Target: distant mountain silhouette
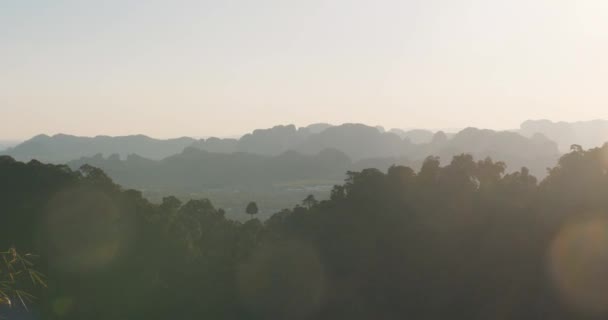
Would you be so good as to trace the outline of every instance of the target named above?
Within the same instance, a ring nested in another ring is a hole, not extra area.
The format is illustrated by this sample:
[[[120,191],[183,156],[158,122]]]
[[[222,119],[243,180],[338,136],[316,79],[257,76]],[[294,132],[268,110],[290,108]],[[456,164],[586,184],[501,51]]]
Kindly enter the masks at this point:
[[[55,163],[64,163],[85,156],[92,156],[98,153],[107,155],[114,154],[124,157],[130,154],[137,154],[141,156],[153,159],[160,159],[181,152],[186,147],[197,141],[191,138],[181,138],[165,140],[154,139],[143,135],[124,136],[120,137],[99,136],[91,138],[89,137],[80,137],[63,134],[58,134],[53,136],[43,135],[39,135],[3,152],[3,154],[9,155],[20,161],[27,161],[34,159],[44,162]]]
[[[468,153],[479,159],[490,157],[495,160],[505,162],[510,170],[517,170],[523,166],[527,166],[532,173],[540,177],[544,177],[546,173],[546,168],[554,165],[560,155],[557,144],[541,134],[528,138],[513,132],[489,130],[485,129],[467,128],[449,138],[440,132],[435,135],[432,142],[427,145],[420,145],[418,155],[429,154],[439,156],[442,160],[446,160],[457,154]]]
[[[222,138],[212,137],[207,139],[201,139],[194,142],[191,146],[195,148],[211,152],[222,153],[232,153],[237,152],[239,143],[239,139],[226,138]]]
[[[413,143],[418,144],[429,143],[433,139],[434,132],[429,130],[419,129],[410,130],[406,131],[401,129],[392,129],[388,131],[397,135],[403,139],[407,138]]]
[[[246,134],[239,139],[224,139],[216,138],[202,139],[193,143],[193,147],[212,152],[228,153],[239,152],[244,152],[263,155],[278,155],[289,150],[294,150],[302,143],[312,135],[319,134],[334,126],[323,123],[320,123],[298,128],[294,125],[280,125],[267,129],[257,129],[250,133]]]
[[[7,140],[0,140],[0,151],[2,151],[14,146],[18,144],[18,142],[17,141]]]
[[[280,125],[269,129],[258,129],[249,134],[245,134],[239,141],[237,147],[237,151],[267,155],[277,155],[289,150],[303,142],[311,135],[310,131],[305,128],[300,128],[299,130],[293,125],[288,125],[284,126]]]
[[[315,153],[327,148],[333,148],[341,151],[345,153],[355,161],[367,158],[390,157],[398,157],[408,154],[412,147],[410,142],[402,139],[397,135],[393,133],[382,132],[377,128],[361,124],[345,124],[328,128],[317,134],[311,134],[306,140],[295,146],[295,150],[308,154]]]
[[[282,188],[300,181],[323,181],[329,183],[341,181],[346,171],[372,167],[385,170],[394,164],[418,168],[429,155],[439,156],[445,163],[455,155],[469,153],[479,160],[488,157],[507,163],[509,172],[527,165],[531,172],[542,178],[546,173],[546,168],[553,165],[560,155],[555,143],[540,134],[527,138],[513,132],[500,132],[468,128],[458,133],[451,139],[443,132],[436,132],[428,144],[414,144],[391,133],[382,133],[373,127],[357,124],[348,124],[329,128],[317,134],[304,133],[292,126],[275,127],[265,131],[257,130],[247,138],[237,141],[224,139],[240,148],[244,145],[250,148],[255,145],[268,153],[290,148],[290,142],[295,142],[297,150],[287,150],[277,155],[259,154],[248,152],[235,152],[231,153],[211,152],[199,149],[201,141],[179,153],[160,160],[156,160],[136,155],[130,155],[123,161],[117,153],[106,158],[101,154],[90,157],[84,157],[68,163],[74,169],[86,164],[101,168],[111,177],[124,186],[157,192],[176,193],[180,194],[212,189],[233,189],[266,190],[277,187]],[[221,140],[209,139],[202,143],[209,146]],[[299,139],[305,139],[298,146]],[[281,132],[284,139],[280,139]]]
[[[290,150],[297,151],[304,154],[315,154],[325,149],[336,149],[345,153],[353,160],[382,157],[399,157],[408,153],[410,142],[402,139],[394,133],[384,132],[379,128],[360,124],[345,124],[337,126],[326,124],[314,124],[306,127],[297,128],[293,125],[281,125],[266,129],[257,129],[237,140],[212,138],[199,140],[192,144],[193,147],[212,152],[223,152],[227,153],[240,152],[273,156],[278,155]]]
[[[409,139],[404,139],[392,132],[386,132],[380,127],[374,127],[361,124],[349,124],[335,126],[324,124],[314,124],[307,127],[296,128],[294,125],[276,126],[272,128],[255,130],[237,140],[212,138],[206,140],[202,139],[194,143],[193,147],[212,152],[242,152],[273,156],[292,150],[311,155],[328,148],[340,150],[346,154],[354,161],[370,158],[402,157],[408,154],[415,148]],[[430,132],[429,142],[434,133]],[[416,131],[411,133],[416,136]]]
[[[540,133],[552,140],[558,143],[559,147],[562,152],[568,151],[573,144],[577,144],[587,149],[601,146],[608,141],[608,120],[597,120],[574,122],[554,122],[547,120],[528,120],[521,124],[519,132],[524,136],[531,137],[536,133]]]
[[[539,177],[544,177],[547,173],[546,168],[554,165],[560,155],[556,144],[539,133],[532,138],[527,138],[512,132],[485,130],[473,128],[467,128],[450,137],[442,131],[435,133],[432,137],[430,142],[425,144],[408,144],[404,142],[407,151],[403,154],[384,157],[372,157],[355,161],[353,165],[353,170],[360,170],[371,167],[386,170],[393,164],[409,166],[417,170],[428,156],[438,156],[445,165],[453,156],[465,153],[473,155],[476,159],[483,159],[489,157],[497,161],[504,161],[508,166],[507,171],[511,172],[525,166],[534,174]]]
[[[515,132],[484,130],[468,128],[454,134],[421,130],[402,131],[396,130],[386,131],[362,124],[344,124],[336,126],[325,124],[316,124],[298,128],[293,125],[281,125],[266,129],[258,129],[238,139],[209,138],[197,140],[190,138],[159,140],[144,136],[110,137],[101,136],[88,138],[65,135],[47,136],[41,135],[3,152],[21,161],[36,159],[44,162],[63,163],[84,157],[98,162],[105,156],[111,164],[133,154],[126,162],[148,163],[152,160],[162,160],[171,164],[172,156],[181,159],[197,150],[206,152],[196,157],[210,170],[224,170],[221,161],[215,162],[210,160],[236,161],[245,168],[253,166],[256,161],[268,162],[277,158],[298,154],[301,159],[311,160],[326,149],[338,150],[352,162],[352,168],[361,170],[365,166],[386,169],[392,164],[402,164],[417,168],[425,158],[431,155],[438,156],[445,160],[457,154],[469,153],[478,158],[491,157],[496,160],[506,162],[512,170],[524,165],[532,166],[530,171],[539,176],[544,176],[546,167],[553,165],[560,154],[557,145],[542,134],[533,134],[527,137]],[[110,170],[106,170],[119,182],[131,186]],[[336,174],[343,174],[341,168]],[[142,188],[142,184],[132,186]],[[102,156],[92,157],[98,153]],[[227,156],[236,153],[240,155]]]
[[[305,127],[310,133],[320,133],[325,130],[329,128],[333,127],[333,125],[326,123],[315,123],[317,124],[312,124]]]

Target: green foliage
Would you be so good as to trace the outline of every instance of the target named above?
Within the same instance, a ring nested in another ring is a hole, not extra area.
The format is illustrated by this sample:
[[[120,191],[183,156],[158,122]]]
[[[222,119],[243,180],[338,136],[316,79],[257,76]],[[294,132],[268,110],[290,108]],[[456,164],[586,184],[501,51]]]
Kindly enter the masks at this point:
[[[302,203],[306,208],[310,209],[315,206],[318,205],[318,201],[315,199],[314,195],[308,195],[302,202]]]
[[[259,210],[256,202],[251,202],[247,205],[246,209],[246,213],[252,216],[258,213]]]
[[[22,255],[13,248],[8,249],[10,250],[0,252],[0,306],[5,305],[11,307],[18,304],[27,310],[29,304],[35,300],[35,296],[29,290],[36,287],[46,287],[46,282],[44,276],[39,272],[34,269],[34,264],[30,258],[35,258],[30,254]]]
[[[443,166],[438,158],[428,157],[418,172],[403,166],[391,166],[387,172],[375,169],[348,172],[346,182],[333,188],[329,200],[317,200],[314,196],[302,197],[302,205],[275,213],[265,222],[255,219],[242,223],[227,219],[224,212],[205,199],[184,201],[167,196],[158,204],[149,203],[138,191],[121,189],[100,170],[88,166],[79,171],[33,162],[26,164],[0,157],[0,202],[4,208],[0,217],[0,245],[41,253],[41,271],[49,277],[49,288],[43,292],[35,311],[46,319],[344,319],[598,319],[608,314],[605,300],[608,240],[608,146],[591,150],[577,148],[563,157],[540,183],[526,168],[506,174],[506,164],[489,159],[475,160],[471,155],[459,155]],[[248,214],[257,212],[252,204]]]

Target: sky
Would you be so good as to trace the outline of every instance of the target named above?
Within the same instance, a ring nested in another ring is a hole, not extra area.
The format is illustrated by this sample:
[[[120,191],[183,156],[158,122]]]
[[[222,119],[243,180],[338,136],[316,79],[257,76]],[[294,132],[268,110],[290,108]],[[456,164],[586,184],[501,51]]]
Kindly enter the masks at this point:
[[[524,119],[546,119],[568,121],[608,118],[608,0],[335,0],[331,1],[249,0],[196,1],[62,0],[0,0],[0,140],[25,139],[38,134],[114,135],[145,134],[160,138],[187,136],[233,136],[259,128],[291,123],[302,126],[318,122],[340,123],[357,122],[393,128],[457,128],[471,126],[500,129],[516,128]]]

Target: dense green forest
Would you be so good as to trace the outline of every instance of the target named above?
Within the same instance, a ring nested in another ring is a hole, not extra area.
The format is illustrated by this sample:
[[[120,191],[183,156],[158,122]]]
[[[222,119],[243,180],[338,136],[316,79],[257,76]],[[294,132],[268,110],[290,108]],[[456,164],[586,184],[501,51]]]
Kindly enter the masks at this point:
[[[334,187],[329,200],[319,201],[309,196],[293,209],[280,211],[264,222],[254,218],[244,223],[226,219],[224,211],[205,199],[183,202],[168,196],[158,205],[148,202],[139,191],[121,189],[101,170],[87,165],[74,172],[68,166],[18,162],[9,157],[0,157],[0,248],[12,248],[41,255],[36,268],[48,277],[48,289],[38,289],[33,292],[39,299],[30,308],[30,316],[43,319],[474,319],[596,319],[608,313],[604,272],[608,266],[608,145],[587,151],[575,145],[540,183],[525,168],[505,175],[505,164],[488,159],[477,161],[469,155],[458,155],[443,167],[437,158],[428,157],[418,172],[404,166],[393,166],[385,173],[373,168],[349,173],[345,183]],[[17,305],[5,314],[26,313]]]

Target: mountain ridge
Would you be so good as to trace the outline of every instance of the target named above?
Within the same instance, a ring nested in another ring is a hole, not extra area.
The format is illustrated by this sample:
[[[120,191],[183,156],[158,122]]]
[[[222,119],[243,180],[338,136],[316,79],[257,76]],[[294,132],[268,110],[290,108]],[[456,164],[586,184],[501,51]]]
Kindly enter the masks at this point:
[[[497,131],[488,129],[466,128],[455,133],[420,129],[409,130],[393,129],[385,130],[363,124],[349,123],[338,125],[319,123],[303,127],[292,125],[279,125],[264,129],[257,129],[237,139],[211,137],[204,139],[185,137],[169,139],[155,139],[143,134],[113,137],[106,135],[98,135],[94,137],[82,137],[66,134],[47,135],[43,134],[0,152],[21,161],[37,160],[52,163],[65,163],[85,157],[92,157],[98,154],[124,159],[133,154],[152,160],[161,160],[171,156],[180,154],[187,148],[195,148],[215,153],[247,153],[268,156],[277,156],[291,150],[302,154],[315,155],[325,149],[336,149],[342,151],[355,163],[381,159],[380,163],[385,163],[392,159],[407,159],[413,164],[432,154],[446,159],[457,153],[471,153],[478,157],[490,156],[508,161],[510,165],[517,166],[525,160],[536,163],[549,162],[544,158],[554,158],[569,149],[570,145],[578,141],[571,126],[579,127],[589,123],[588,132],[605,130],[608,136],[608,121],[600,120],[572,123],[559,122],[555,123],[548,120],[529,120],[521,124],[521,130]],[[586,147],[602,145],[603,137],[590,142],[586,140],[578,143]],[[543,174],[544,168],[539,166],[535,172]],[[556,126],[567,130],[551,130]]]

